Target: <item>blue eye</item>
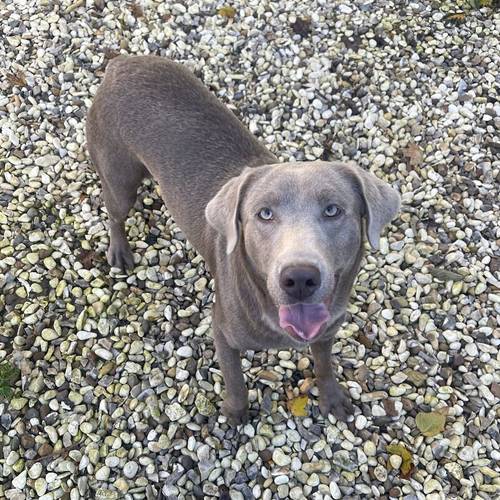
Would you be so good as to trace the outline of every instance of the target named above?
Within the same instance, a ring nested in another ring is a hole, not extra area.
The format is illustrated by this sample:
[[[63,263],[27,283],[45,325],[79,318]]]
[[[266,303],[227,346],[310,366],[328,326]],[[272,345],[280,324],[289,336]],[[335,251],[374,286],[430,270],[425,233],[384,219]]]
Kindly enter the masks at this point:
[[[334,204],[329,204],[325,209],[323,213],[325,217],[335,217],[339,216],[342,212],[341,208]]]
[[[261,220],[268,221],[273,219],[273,213],[270,208],[264,207],[266,208],[262,208],[258,213],[258,216]]]

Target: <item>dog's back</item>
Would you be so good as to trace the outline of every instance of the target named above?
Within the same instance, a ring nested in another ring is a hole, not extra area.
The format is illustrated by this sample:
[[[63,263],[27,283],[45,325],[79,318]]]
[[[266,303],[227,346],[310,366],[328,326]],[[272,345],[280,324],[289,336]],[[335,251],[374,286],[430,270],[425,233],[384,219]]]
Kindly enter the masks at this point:
[[[124,191],[136,191],[138,182],[148,173],[159,183],[163,198],[178,225],[186,229],[186,236],[204,254],[206,225],[204,210],[207,203],[227,180],[239,174],[245,166],[254,166],[277,161],[273,155],[253,137],[237,118],[188,70],[179,64],[157,56],[119,56],[108,64],[103,82],[97,92],[87,119],[87,137],[90,154],[98,170],[105,189],[108,184],[109,197],[122,199],[129,209],[129,200]]]

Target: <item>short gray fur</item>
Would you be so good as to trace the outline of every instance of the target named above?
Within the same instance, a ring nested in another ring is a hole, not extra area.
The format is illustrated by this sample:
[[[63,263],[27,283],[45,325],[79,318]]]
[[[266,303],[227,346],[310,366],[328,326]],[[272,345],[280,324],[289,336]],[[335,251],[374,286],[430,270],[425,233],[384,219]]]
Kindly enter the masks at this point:
[[[331,349],[334,335],[343,321],[350,293],[362,256],[364,225],[370,244],[376,248],[381,230],[398,214],[400,202],[399,194],[386,183],[355,165],[335,162],[280,163],[202,83],[183,66],[156,56],[119,56],[109,63],[87,118],[87,139],[90,155],[101,179],[103,196],[110,219],[110,245],[107,255],[110,265],[124,268],[133,266],[133,255],[126,237],[124,222],[136,199],[137,189],[144,177],[151,176],[158,182],[162,197],[177,224],[206,261],[215,279],[217,296],[213,311],[213,331],[217,354],[226,385],[223,411],[234,424],[247,419],[248,401],[240,360],[240,352],[249,349],[304,347],[307,343],[296,340],[279,326],[278,307],[294,302],[280,286],[279,277],[284,267],[298,265],[315,266],[321,274],[321,284],[307,302],[327,304],[331,317],[311,344],[320,396],[319,405],[324,416],[330,412],[344,421],[353,410],[348,396],[336,380],[331,361]],[[334,203],[342,208],[340,217],[329,218],[322,214],[327,203]],[[262,207],[273,208],[273,221],[262,221],[257,214]]]

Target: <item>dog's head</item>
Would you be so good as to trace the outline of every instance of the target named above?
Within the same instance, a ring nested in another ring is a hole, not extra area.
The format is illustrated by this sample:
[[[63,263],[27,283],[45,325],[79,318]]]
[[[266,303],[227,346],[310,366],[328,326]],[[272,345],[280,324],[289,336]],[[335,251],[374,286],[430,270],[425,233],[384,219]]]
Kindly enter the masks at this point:
[[[324,330],[336,305],[334,301],[341,277],[356,267],[363,238],[363,219],[368,241],[373,248],[378,248],[380,234],[384,226],[392,220],[399,210],[400,197],[394,189],[374,175],[353,165],[318,161],[312,162],[277,164],[245,169],[240,175],[227,182],[207,205],[205,213],[209,224],[225,237],[228,255],[232,253],[237,245],[243,245],[245,254],[266,284],[269,297],[276,307],[275,322],[294,339],[305,343],[316,339]]]

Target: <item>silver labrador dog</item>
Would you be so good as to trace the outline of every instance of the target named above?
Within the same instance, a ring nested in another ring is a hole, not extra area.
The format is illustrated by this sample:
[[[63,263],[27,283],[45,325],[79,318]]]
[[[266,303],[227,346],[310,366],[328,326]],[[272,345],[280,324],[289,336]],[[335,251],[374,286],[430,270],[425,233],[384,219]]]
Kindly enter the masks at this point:
[[[364,231],[372,247],[377,248],[380,232],[399,211],[400,197],[395,190],[372,174],[352,165],[335,162],[278,163],[276,157],[254,138],[234,115],[187,70],[180,65],[156,56],[120,56],[110,62],[88,115],[87,124],[88,150],[101,179],[103,196],[110,219],[110,242],[107,256],[110,266],[133,267],[133,255],[126,237],[124,222],[136,199],[137,189],[144,176],[151,176],[158,182],[163,199],[176,222],[206,261],[215,279],[217,297],[213,312],[213,331],[217,355],[226,385],[223,413],[234,423],[246,421],[248,409],[248,395],[240,363],[240,351],[310,346],[314,360],[321,412],[345,420],[353,411],[349,398],[336,380],[331,360],[332,339],[343,320],[351,289],[361,261]]]

